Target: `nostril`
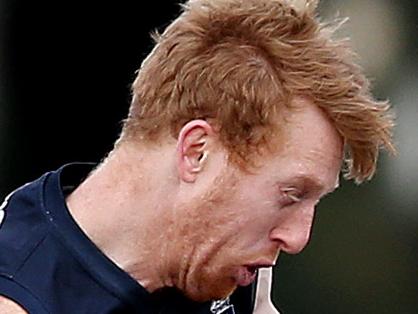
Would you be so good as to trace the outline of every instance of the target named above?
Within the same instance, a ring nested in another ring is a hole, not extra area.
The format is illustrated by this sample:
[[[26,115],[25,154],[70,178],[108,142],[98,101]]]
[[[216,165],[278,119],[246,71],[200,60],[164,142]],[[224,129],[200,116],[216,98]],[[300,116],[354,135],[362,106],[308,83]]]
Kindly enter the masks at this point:
[[[273,241],[278,243],[279,249],[289,254],[296,254],[301,252],[305,247],[308,243],[310,238],[310,229],[303,225],[303,227],[299,225],[293,228],[277,228],[272,231],[270,238]]]

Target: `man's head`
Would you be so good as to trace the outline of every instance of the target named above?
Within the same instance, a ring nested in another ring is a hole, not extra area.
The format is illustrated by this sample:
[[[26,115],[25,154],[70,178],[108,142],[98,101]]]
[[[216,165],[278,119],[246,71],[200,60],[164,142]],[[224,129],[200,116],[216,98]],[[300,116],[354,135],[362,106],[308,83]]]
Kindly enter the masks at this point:
[[[228,162],[229,153],[218,140],[216,134],[206,122],[193,120],[184,126],[178,141],[177,160],[178,173],[182,183],[178,187],[175,200],[172,201],[174,211],[170,233],[171,244],[168,250],[172,261],[181,261],[173,264],[172,273],[176,273],[175,285],[193,299],[202,300],[225,297],[239,285],[248,285],[254,278],[256,269],[262,267],[272,267],[280,251],[292,254],[300,252],[308,242],[314,215],[315,206],[323,196],[337,188],[342,159],[343,145],[341,138],[326,115],[308,99],[298,98],[293,101],[294,109],[286,115],[288,126],[284,131],[282,147],[276,154],[257,158],[257,168],[250,174],[241,170],[239,166]]]
[[[388,105],[374,100],[370,93],[367,80],[353,60],[353,54],[345,42],[332,39],[334,25],[321,25],[315,17],[315,5],[309,1],[301,6],[300,1],[270,0],[191,0],[184,7],[184,12],[157,39],[156,47],[143,63],[133,86],[133,99],[129,116],[125,123],[119,145],[143,145],[157,150],[159,146],[172,147],[175,160],[176,188],[170,214],[172,225],[166,232],[172,241],[166,247],[174,284],[193,299],[202,300],[225,297],[238,285],[248,284],[253,278],[253,269],[273,264],[279,251],[296,253],[303,249],[309,238],[315,205],[321,197],[336,187],[343,159],[348,167],[347,176],[361,182],[374,174],[380,146],[393,150],[391,142],[392,119],[388,113]]]

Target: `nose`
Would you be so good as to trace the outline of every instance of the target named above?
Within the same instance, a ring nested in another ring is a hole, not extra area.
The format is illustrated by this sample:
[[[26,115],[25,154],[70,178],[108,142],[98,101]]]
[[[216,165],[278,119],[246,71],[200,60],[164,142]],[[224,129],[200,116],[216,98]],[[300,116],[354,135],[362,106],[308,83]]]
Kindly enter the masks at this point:
[[[315,207],[313,204],[302,208],[290,208],[285,212],[275,227],[271,230],[270,239],[279,243],[279,248],[289,254],[296,254],[302,251],[309,241],[313,222]]]

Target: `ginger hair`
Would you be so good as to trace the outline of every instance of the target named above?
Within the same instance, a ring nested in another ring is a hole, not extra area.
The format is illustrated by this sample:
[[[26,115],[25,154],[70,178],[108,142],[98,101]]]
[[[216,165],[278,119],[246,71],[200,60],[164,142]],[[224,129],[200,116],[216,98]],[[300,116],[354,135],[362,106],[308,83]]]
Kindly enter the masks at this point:
[[[316,15],[317,1],[277,0],[189,0],[183,7],[183,12],[162,34],[154,36],[156,44],[152,52],[143,62],[132,87],[133,95],[129,115],[124,124],[121,140],[129,140],[151,142],[158,141],[162,134],[170,134],[175,138],[183,125],[192,119],[204,119],[212,121],[217,127],[220,141],[228,150],[233,160],[245,167],[251,163],[254,153],[272,142],[272,134],[279,135],[286,120],[281,114],[284,108],[291,108],[291,100],[296,96],[308,97],[325,112],[345,142],[346,177],[359,183],[372,177],[375,172],[380,148],[395,152],[392,140],[393,119],[388,102],[375,100],[371,94],[369,82],[355,61],[356,57],[346,39],[336,39],[334,34],[341,22],[322,23]]]

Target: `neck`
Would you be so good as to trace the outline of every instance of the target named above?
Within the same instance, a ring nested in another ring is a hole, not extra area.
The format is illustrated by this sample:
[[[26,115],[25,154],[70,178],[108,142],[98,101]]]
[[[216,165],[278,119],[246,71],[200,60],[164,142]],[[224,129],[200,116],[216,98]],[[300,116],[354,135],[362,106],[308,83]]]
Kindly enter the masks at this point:
[[[110,259],[134,278],[146,289],[151,292],[163,287],[173,285],[170,275],[168,256],[168,235],[166,231],[170,230],[171,218],[171,208],[167,200],[170,200],[170,177],[163,177],[168,169],[157,169],[155,159],[160,157],[153,156],[153,152],[145,152],[141,149],[130,147],[118,147],[67,199],[67,205],[72,216],[87,235]],[[170,161],[165,160],[165,167],[169,167]]]

